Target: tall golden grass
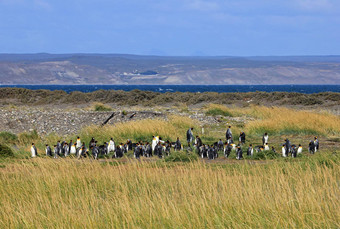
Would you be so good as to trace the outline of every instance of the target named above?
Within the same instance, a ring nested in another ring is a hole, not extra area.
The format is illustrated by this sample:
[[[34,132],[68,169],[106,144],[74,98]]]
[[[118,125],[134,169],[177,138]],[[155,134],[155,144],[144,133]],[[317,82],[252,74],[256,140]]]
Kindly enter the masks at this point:
[[[127,139],[131,139],[135,142],[140,140],[147,141],[151,141],[153,136],[159,136],[163,137],[163,140],[169,139],[175,141],[177,137],[180,137],[183,142],[186,138],[186,132],[188,128],[192,127],[196,127],[198,125],[193,120],[187,117],[181,116],[173,115],[168,117],[168,121],[157,119],[151,119],[132,121],[124,123],[119,123],[113,126],[103,126],[105,127],[92,126],[85,128],[81,131],[81,137],[87,139],[91,137],[95,137],[98,141],[108,141],[112,137],[118,142],[126,142]]]
[[[339,185],[340,168],[337,162],[328,162],[327,166],[313,163],[285,162],[272,162],[265,165],[261,164],[251,165],[244,163],[225,166],[209,165],[199,162],[184,164],[167,164],[139,162],[130,162],[126,164],[112,164],[87,160],[58,160],[37,158],[31,160],[7,164],[5,168],[0,168],[0,228],[169,228],[339,228],[340,224]]]
[[[246,123],[245,128],[246,132],[250,134],[262,134],[266,132],[274,134],[306,134],[329,135],[335,135],[340,134],[340,117],[326,112],[316,112],[292,109],[283,107],[252,106],[244,108],[235,107],[229,108],[222,105],[212,104],[207,107],[207,109],[220,109],[226,112],[232,113],[235,116],[249,116],[255,118],[256,120]]]

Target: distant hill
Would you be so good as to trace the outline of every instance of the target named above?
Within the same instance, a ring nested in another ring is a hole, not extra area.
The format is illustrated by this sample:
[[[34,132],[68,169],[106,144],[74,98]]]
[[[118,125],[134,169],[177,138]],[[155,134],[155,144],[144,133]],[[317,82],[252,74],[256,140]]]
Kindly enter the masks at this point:
[[[121,54],[53,54],[42,53],[38,54],[0,54],[0,84],[198,84],[255,84],[259,85],[264,84],[340,84],[340,56],[322,56],[250,57],[178,57],[156,56],[144,56]]]

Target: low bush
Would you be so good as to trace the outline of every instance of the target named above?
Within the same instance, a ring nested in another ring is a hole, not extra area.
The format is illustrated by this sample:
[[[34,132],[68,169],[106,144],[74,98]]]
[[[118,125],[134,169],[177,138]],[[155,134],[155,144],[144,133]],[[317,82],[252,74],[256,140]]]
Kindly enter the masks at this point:
[[[110,111],[112,110],[111,107],[105,105],[101,103],[96,103],[94,106],[94,110],[97,111]]]
[[[2,142],[10,144],[15,144],[18,139],[17,135],[14,134],[9,132],[3,131],[5,132],[0,132],[0,142]]]
[[[26,145],[34,142],[38,140],[39,138],[39,136],[36,130],[34,130],[30,132],[24,132],[19,134],[18,139],[18,141],[22,144]]]
[[[0,144],[0,158],[14,157],[14,154],[11,148],[3,144]]]
[[[229,111],[223,110],[219,108],[212,108],[214,109],[209,109],[206,113],[206,115],[213,116],[222,115],[220,116],[232,117],[232,115]]]
[[[197,154],[196,154],[192,152],[188,153],[181,151],[175,151],[177,152],[173,152],[167,157],[165,159],[166,162],[189,162],[196,161],[198,158]]]

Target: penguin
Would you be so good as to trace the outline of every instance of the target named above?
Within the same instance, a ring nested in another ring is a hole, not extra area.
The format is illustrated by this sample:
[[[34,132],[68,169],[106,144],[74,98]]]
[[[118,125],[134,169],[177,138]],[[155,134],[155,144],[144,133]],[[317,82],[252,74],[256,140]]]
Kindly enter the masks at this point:
[[[147,157],[152,157],[153,156],[152,153],[152,148],[150,144],[148,143],[150,142],[146,142],[146,151]]]
[[[135,148],[134,149],[134,158],[139,159],[140,157],[140,148],[139,143],[137,143]]]
[[[126,145],[127,143],[127,151],[132,150],[132,141],[129,139],[128,138]]]
[[[60,148],[59,149],[59,154],[60,156],[64,156],[65,154],[64,148],[65,142],[64,140],[61,144]]]
[[[180,150],[181,150],[182,146],[181,142],[180,141],[178,136],[177,139],[175,143],[174,149],[175,151]]]
[[[78,148],[77,157],[79,160],[81,158],[86,151],[85,150],[84,146],[82,146]]]
[[[296,146],[293,146],[291,152],[291,154],[292,158],[296,158],[297,156],[297,150]]]
[[[236,154],[236,158],[237,160],[241,160],[243,157],[243,153],[240,145],[237,146]]]
[[[93,145],[95,146],[92,146],[92,155],[95,160],[99,159],[98,158],[99,153],[99,149],[97,145]]]
[[[155,148],[157,144],[157,140],[155,136],[153,136],[152,145],[152,150],[154,153],[155,149]]]
[[[64,146],[64,153],[65,157],[69,156],[69,152],[70,154],[69,149],[68,143],[65,143]]]
[[[31,150],[31,157],[34,158],[38,156],[37,149],[34,143],[32,143]]]
[[[72,155],[76,155],[76,143],[75,143],[71,146],[70,151],[71,156]]]
[[[91,150],[91,146],[93,148],[95,144],[95,140],[94,137],[92,137],[89,143],[89,147]]]
[[[299,144],[297,152],[297,154],[301,154],[303,149],[301,145],[302,144]]]
[[[264,150],[267,151],[271,150],[270,149],[268,144],[267,142],[264,146]]]
[[[222,139],[219,139],[218,144],[217,142],[218,150],[219,151],[223,151],[224,148]]]
[[[309,144],[309,148],[308,149],[310,154],[314,154],[315,152],[315,145],[313,140],[311,140]]]
[[[108,153],[116,151],[115,150],[115,143],[112,137],[109,142],[107,151]]]
[[[77,138],[76,144],[76,148],[80,148],[82,145],[82,143],[79,136]]]
[[[284,143],[282,146],[282,155],[283,157],[287,157],[286,152],[286,148]]]
[[[230,144],[226,143],[225,142],[224,153],[225,157],[228,158],[231,152],[232,148],[232,146]]]
[[[317,137],[314,137],[314,144],[315,148],[314,152],[317,152],[319,149],[319,141]]]
[[[54,153],[54,157],[55,159],[58,158],[59,150],[58,146],[56,145],[54,145],[54,151],[53,149]]]
[[[62,146],[61,145],[60,140],[58,140],[56,146],[57,144],[58,152],[58,156],[62,155],[61,154],[61,150]]]
[[[71,148],[73,145],[73,141],[72,138],[68,144],[69,148],[69,154],[71,152]]]
[[[246,140],[246,136],[244,132],[242,132],[244,131],[240,132],[239,141],[240,144],[244,144]]]
[[[236,147],[237,149],[236,144],[232,143],[233,144],[229,144],[232,148],[232,150],[236,151]]]
[[[211,145],[208,149],[208,159],[211,160],[215,159],[215,154],[214,150],[212,146]]]
[[[252,144],[250,144],[247,151],[247,156],[253,156],[253,149]]]
[[[291,144],[288,138],[285,139],[286,156],[288,156],[291,152]]]
[[[194,128],[192,127],[188,129],[186,134],[187,138],[188,147],[191,147],[190,144],[194,139],[194,137],[193,132],[192,132]]]
[[[229,126],[226,132],[226,137],[227,141],[228,139],[232,139],[232,133],[231,126]]]
[[[46,146],[46,150],[45,148],[46,156],[52,156],[52,152],[50,147],[47,143]]]
[[[264,146],[266,143],[268,143],[269,139],[269,137],[267,133],[264,133],[262,140]]]

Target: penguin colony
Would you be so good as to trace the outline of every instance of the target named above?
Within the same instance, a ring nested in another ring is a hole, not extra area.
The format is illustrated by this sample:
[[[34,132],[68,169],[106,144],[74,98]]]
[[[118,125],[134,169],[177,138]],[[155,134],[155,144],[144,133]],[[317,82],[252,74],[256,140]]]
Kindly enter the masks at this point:
[[[101,155],[107,155],[112,152],[114,152],[112,158],[122,158],[128,151],[132,150],[135,158],[156,156],[160,158],[170,155],[171,149],[175,151],[180,151],[184,149],[179,138],[177,138],[176,142],[170,142],[169,140],[163,141],[161,137],[153,135],[151,143],[141,141],[133,144],[129,138],[125,144],[124,143],[116,144],[113,138],[101,145],[93,138],[92,138],[87,146],[78,136],[74,143],[72,139],[68,142],[64,141],[63,142],[59,141],[53,146],[53,149],[46,143],[45,154],[48,156],[56,158],[61,157],[67,157],[71,155],[77,158],[83,158],[92,156],[95,160]],[[199,136],[194,137],[193,132],[193,128],[189,128],[186,134],[188,147],[187,150],[192,150],[191,145],[192,143],[194,148],[201,158],[214,159],[218,157],[218,152],[223,152],[225,157],[228,158],[232,152],[236,152],[236,159],[239,160],[243,158],[243,152],[241,146],[246,142],[246,136],[244,132],[241,132],[239,136],[239,143],[236,145],[233,141],[231,126],[229,126],[226,132],[226,140],[224,143],[221,138],[220,140],[211,145],[203,144]],[[297,157],[297,155],[302,153],[302,147],[300,143],[298,146],[290,143],[289,139],[285,139],[285,141],[282,145],[282,157]],[[253,147],[251,143],[247,150],[247,156],[253,156],[255,152],[270,151],[277,153],[274,147],[269,148],[269,137],[267,133],[264,133],[262,140],[262,145]],[[319,149],[319,139],[316,137],[309,142],[308,150],[310,154],[316,153]],[[31,157],[37,157],[38,155],[37,149],[34,143],[32,143],[31,150]]]

